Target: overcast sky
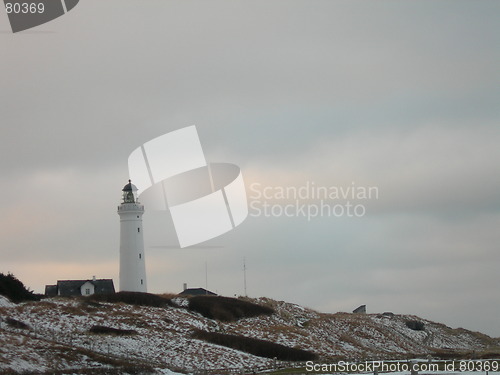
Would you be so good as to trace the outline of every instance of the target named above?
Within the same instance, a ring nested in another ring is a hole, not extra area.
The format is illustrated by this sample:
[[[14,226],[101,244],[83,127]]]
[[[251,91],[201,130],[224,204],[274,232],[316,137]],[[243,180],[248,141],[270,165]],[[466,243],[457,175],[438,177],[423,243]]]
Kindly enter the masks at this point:
[[[146,209],[144,225],[149,292],[179,292],[184,282],[193,287],[205,287],[227,296],[244,294],[243,261],[246,257],[248,295],[286,300],[326,312],[349,311],[364,303],[368,311],[413,314],[450,325],[500,336],[500,272],[500,94],[500,3],[496,1],[245,1],[85,0],[62,18],[25,32],[12,35],[6,14],[0,14],[0,182],[2,198],[0,222],[0,272],[12,272],[37,293],[58,279],[113,278],[118,285],[119,217],[116,212],[122,188],[128,180],[127,157],[138,145],[170,131],[195,124],[208,161],[233,163],[241,167],[251,204],[252,187],[301,187],[309,182],[328,187],[376,186],[379,198],[359,201],[367,209],[364,217],[250,217],[233,231],[193,248],[175,249],[176,240],[159,240],[155,214]],[[316,204],[314,200],[303,199],[299,204]],[[289,202],[274,200],[270,204],[282,205]]]

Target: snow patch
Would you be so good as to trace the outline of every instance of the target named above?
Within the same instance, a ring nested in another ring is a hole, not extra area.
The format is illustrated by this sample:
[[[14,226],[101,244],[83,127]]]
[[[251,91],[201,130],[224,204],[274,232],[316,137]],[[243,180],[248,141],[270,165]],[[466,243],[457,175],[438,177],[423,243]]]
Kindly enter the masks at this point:
[[[2,295],[0,295],[0,307],[11,307],[15,305],[15,304],[11,302],[8,298]]]

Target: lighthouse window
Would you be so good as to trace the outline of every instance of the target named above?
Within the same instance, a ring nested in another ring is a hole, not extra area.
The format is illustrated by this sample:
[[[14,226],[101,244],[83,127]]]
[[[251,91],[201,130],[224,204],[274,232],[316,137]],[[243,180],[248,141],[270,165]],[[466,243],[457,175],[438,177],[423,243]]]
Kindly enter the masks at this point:
[[[142,254],[139,254],[139,259],[142,259]]]
[[[137,228],[139,234],[140,231],[140,228]]]
[[[143,279],[141,279],[141,285],[143,285]]]
[[[136,217],[139,218],[139,215]]]

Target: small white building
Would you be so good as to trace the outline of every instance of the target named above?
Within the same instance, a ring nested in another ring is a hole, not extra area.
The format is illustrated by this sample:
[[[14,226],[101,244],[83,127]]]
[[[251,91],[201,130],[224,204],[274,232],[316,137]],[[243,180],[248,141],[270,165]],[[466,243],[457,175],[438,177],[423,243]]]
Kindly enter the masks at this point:
[[[90,281],[87,281],[80,287],[81,295],[93,295],[95,292],[95,287],[94,283]]]

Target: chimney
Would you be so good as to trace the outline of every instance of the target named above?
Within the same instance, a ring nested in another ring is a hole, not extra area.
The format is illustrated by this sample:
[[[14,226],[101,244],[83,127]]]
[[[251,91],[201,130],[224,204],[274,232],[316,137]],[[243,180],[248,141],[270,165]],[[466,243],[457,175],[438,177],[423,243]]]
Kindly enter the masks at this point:
[[[183,286],[183,291],[187,290],[187,283],[184,283]]]

